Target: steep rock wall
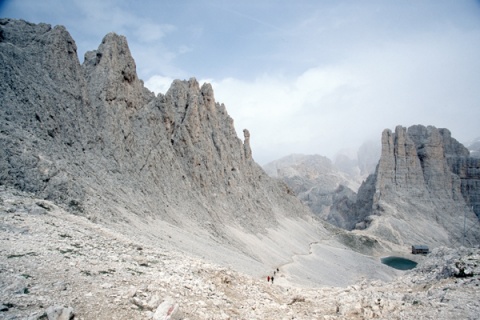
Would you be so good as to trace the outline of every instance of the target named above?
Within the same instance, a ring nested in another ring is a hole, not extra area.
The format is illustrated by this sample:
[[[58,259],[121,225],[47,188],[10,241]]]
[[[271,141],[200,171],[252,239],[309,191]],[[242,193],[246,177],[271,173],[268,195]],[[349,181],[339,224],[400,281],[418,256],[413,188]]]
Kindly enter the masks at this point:
[[[1,72],[0,90],[2,98],[0,112],[1,125],[0,140],[1,159],[0,174],[0,183],[12,185],[20,189],[36,193],[46,198],[54,198],[66,203],[70,202],[75,203],[84,198],[84,191],[62,164],[70,159],[81,165],[83,157],[76,157],[81,154],[89,134],[86,125],[89,106],[85,80],[76,53],[76,45],[66,30],[60,26],[53,28],[45,24],[35,25],[21,21],[2,19],[0,23],[1,30],[0,53],[0,64]]]
[[[209,243],[219,243],[259,259],[229,228],[234,228],[245,234],[267,234],[289,219],[311,220],[309,212],[288,190],[284,184],[269,178],[253,160],[249,143],[250,133],[244,130],[244,141],[239,139],[224,105],[216,102],[210,84],[199,85],[194,78],[187,81],[176,80],[166,94],[155,95],[145,88],[136,73],[136,68],[125,38],[112,33],[105,36],[98,49],[86,53],[83,65],[78,62],[75,43],[65,28],[8,19],[0,19],[0,93],[2,97],[0,143],[0,184],[12,186],[64,205],[70,211],[110,225],[115,224],[121,229],[142,236],[147,233],[154,238],[179,244],[182,240],[174,235],[192,230],[192,239],[211,239]],[[309,228],[296,244],[307,248],[313,234],[322,228],[317,225]],[[192,241],[190,250],[202,249]]]
[[[477,162],[469,156],[468,150],[455,140],[447,129],[438,129],[432,126],[417,125],[407,128],[397,126],[394,133],[386,129],[382,135],[382,155],[374,175],[370,179],[371,183],[366,183],[360,188],[357,200],[357,212],[366,218],[357,226],[361,228],[367,226],[367,231],[398,244],[416,243],[451,244],[463,241],[464,227],[464,218],[469,229],[465,236],[470,244],[478,244],[480,239],[478,228],[478,219],[471,209],[472,200],[479,192],[477,171],[471,168],[478,166]]]

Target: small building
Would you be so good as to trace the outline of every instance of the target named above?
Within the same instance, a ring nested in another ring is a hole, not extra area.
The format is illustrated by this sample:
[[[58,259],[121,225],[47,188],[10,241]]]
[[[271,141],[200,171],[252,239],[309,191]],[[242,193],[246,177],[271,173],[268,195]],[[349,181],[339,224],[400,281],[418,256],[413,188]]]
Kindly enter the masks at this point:
[[[429,253],[429,249],[428,246],[424,245],[412,245],[412,254],[427,254]]]

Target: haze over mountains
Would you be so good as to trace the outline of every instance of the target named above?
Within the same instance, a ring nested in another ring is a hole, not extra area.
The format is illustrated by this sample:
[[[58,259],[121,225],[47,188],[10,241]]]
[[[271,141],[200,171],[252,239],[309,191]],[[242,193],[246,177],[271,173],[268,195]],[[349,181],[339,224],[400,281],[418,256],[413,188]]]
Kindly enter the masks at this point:
[[[480,157],[480,138],[477,138],[469,143],[467,147],[468,148],[470,152],[470,156],[478,158]]]
[[[474,246],[480,243],[477,215],[479,199],[479,160],[469,156],[468,150],[450,136],[449,130],[417,126],[408,129],[401,127],[383,132],[381,157],[374,173],[361,183],[372,168],[372,158],[366,156],[352,166],[345,158],[339,158],[338,165],[351,171],[344,174],[323,157],[291,156],[291,164],[306,160],[309,166],[274,166],[273,175],[288,177],[287,184],[271,177],[253,160],[249,132],[245,128],[243,141],[237,137],[233,122],[224,105],[216,102],[211,85],[198,83],[195,79],[174,81],[166,94],[153,95],[138,77],[125,37],[112,33],[106,35],[97,50],[86,52],[84,64],[79,64],[75,43],[64,27],[0,18],[0,92],[2,99],[0,113],[0,180],[2,195],[3,264],[11,276],[2,280],[5,297],[22,300],[15,289],[24,269],[29,269],[27,260],[14,267],[8,259],[29,256],[31,234],[46,244],[53,241],[37,229],[36,223],[49,224],[48,232],[61,234],[62,218],[69,235],[76,234],[83,243],[69,244],[94,248],[95,222],[105,238],[139,243],[148,247],[156,262],[164,254],[180,265],[183,259],[200,259],[182,265],[185,277],[190,263],[200,270],[203,262],[214,263],[259,280],[281,266],[280,284],[314,287],[352,285],[363,280],[392,280],[398,272],[379,263],[377,257],[395,251],[406,253],[413,242],[435,246],[448,245],[462,240],[463,217],[471,227],[464,240],[466,245]],[[320,218],[300,201],[323,197],[325,202],[313,202],[321,210]],[[63,269],[88,268],[86,259],[67,265],[60,255],[58,263]],[[132,250],[111,245],[112,256],[127,254],[125,261],[131,262]],[[48,259],[49,251],[33,254]],[[295,177],[307,175],[310,183]],[[220,287],[232,281],[222,278]],[[81,255],[88,255],[88,250],[78,249]],[[336,190],[333,198],[327,193],[331,189]],[[343,185],[359,191],[356,195]],[[30,214],[40,212],[40,219]],[[174,274],[174,264],[167,269]],[[317,183],[326,184],[324,191]],[[209,265],[207,273],[215,273]]]

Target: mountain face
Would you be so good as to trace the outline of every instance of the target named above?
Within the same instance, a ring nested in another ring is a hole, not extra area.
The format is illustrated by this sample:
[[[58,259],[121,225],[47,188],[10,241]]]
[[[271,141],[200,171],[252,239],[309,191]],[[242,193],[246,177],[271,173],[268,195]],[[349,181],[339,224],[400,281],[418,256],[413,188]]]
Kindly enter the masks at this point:
[[[239,139],[224,105],[216,102],[210,84],[200,85],[194,78],[186,81],[175,80],[166,94],[155,95],[145,88],[136,73],[136,67],[125,38],[113,33],[106,35],[98,49],[86,53],[83,65],[78,62],[75,43],[64,27],[28,23],[24,21],[0,19],[0,94],[2,98],[0,112],[0,184],[28,192],[61,205],[69,211],[149,241],[158,242],[203,256],[207,245],[217,254],[216,261],[241,265],[234,253],[242,255],[244,264],[251,269],[257,263],[273,265],[289,258],[291,253],[301,247],[307,250],[312,239],[326,232],[320,224],[312,226],[312,217],[308,211],[283,184],[268,177],[252,158],[248,130],[244,130],[244,141]],[[255,235],[268,236],[270,231],[282,229],[268,245]],[[303,232],[293,231],[289,224],[297,225]]]
[[[370,233],[399,244],[410,242],[433,244],[443,243],[450,244],[465,241],[474,245],[480,242],[478,227],[479,202],[480,184],[480,163],[477,159],[470,157],[468,149],[451,137],[451,133],[446,129],[438,129],[432,126],[417,125],[407,128],[399,126],[394,131],[385,130],[382,135],[382,155],[374,175],[370,176],[359,189],[356,207],[357,216],[364,217],[357,227],[364,228]],[[466,235],[464,240],[464,221],[466,226]]]
[[[79,318],[217,318],[276,319],[287,316],[309,319],[321,317],[384,317],[394,310],[399,314],[429,314],[432,302],[446,319],[460,311],[467,318],[478,313],[478,308],[466,308],[478,300],[474,281],[463,283],[454,278],[476,263],[479,251],[437,251],[418,275],[385,285],[378,281],[368,284],[367,279],[390,280],[399,273],[371,257],[350,250],[348,246],[370,254],[379,254],[382,245],[376,237],[337,229],[316,219],[285,184],[271,178],[253,161],[249,131],[244,129],[244,141],[239,139],[224,105],[215,102],[212,86],[205,84],[200,86],[195,79],[174,82],[166,94],[155,95],[145,88],[139,78],[125,38],[113,33],[107,35],[97,49],[86,53],[83,65],[78,62],[75,43],[64,27],[0,18],[0,250],[1,313],[8,318],[48,319]],[[461,187],[455,195],[471,194],[471,162],[453,157],[447,163],[458,172]],[[464,295],[448,295],[454,307],[437,301],[452,286],[460,286],[473,296],[466,304]],[[336,211],[348,210],[350,203],[340,201],[349,195],[348,190],[338,187]],[[360,188],[359,197],[366,203],[375,203],[370,188]],[[264,281],[274,267],[280,267],[273,284]],[[451,142],[447,149],[456,154],[462,149]],[[440,277],[425,279],[441,275],[444,286],[431,290]],[[299,284],[311,287],[328,286],[323,289],[307,289],[290,286]],[[420,288],[410,289],[409,284],[420,280]],[[421,298],[425,303],[412,309],[408,302],[417,304]],[[399,292],[385,298],[383,292]]]

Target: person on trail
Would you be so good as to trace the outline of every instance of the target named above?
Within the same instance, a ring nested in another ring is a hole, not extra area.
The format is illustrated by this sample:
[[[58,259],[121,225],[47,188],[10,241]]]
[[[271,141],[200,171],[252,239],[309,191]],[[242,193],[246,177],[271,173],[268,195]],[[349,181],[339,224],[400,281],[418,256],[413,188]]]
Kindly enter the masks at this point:
[[[273,285],[274,279],[273,275],[271,278],[272,283]]]
[[[271,281],[270,280],[270,276],[267,276],[267,282]]]

